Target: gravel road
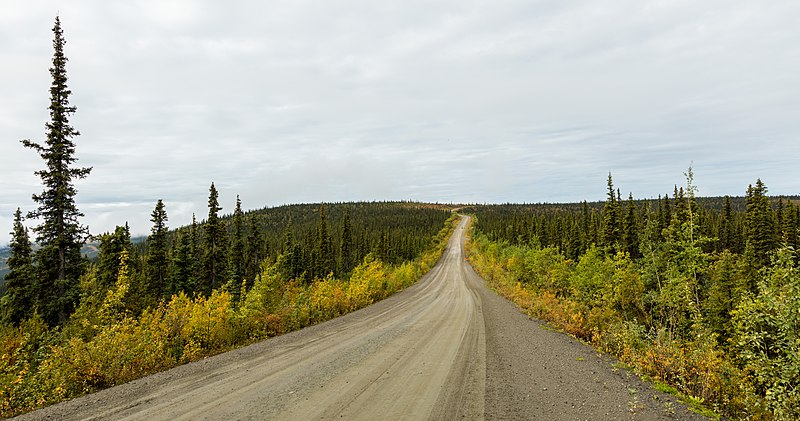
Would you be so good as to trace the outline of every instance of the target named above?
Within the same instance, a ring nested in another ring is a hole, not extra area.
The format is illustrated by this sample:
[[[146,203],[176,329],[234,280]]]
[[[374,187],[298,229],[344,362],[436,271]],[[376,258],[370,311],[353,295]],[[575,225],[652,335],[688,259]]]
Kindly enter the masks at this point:
[[[614,368],[613,361],[565,335],[551,331],[521,313],[513,304],[489,291],[465,261],[463,251],[467,218],[462,219],[440,263],[414,286],[379,303],[337,319],[40,410],[24,415],[20,419],[103,419],[126,420],[267,419],[290,420],[325,419],[537,419],[550,420],[607,419],[704,419],[677,403],[674,398],[654,390],[626,371]]]

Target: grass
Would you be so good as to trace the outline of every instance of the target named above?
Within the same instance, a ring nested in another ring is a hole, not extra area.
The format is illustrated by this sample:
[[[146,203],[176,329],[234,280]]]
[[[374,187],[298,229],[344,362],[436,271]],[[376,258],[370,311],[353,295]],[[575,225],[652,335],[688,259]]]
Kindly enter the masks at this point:
[[[641,376],[643,380],[649,382],[653,387],[655,389],[663,393],[671,395],[677,398],[682,403],[686,405],[691,411],[699,414],[711,419],[717,420],[721,419],[721,415],[704,405],[702,400],[679,392],[676,388],[654,379],[648,376]]]

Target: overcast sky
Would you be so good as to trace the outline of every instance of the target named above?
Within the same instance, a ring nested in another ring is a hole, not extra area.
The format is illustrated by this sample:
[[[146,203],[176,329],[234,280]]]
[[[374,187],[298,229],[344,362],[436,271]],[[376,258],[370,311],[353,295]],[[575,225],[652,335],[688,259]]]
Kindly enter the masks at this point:
[[[44,164],[35,152],[22,148],[19,139],[43,140],[48,113],[53,20],[59,13],[65,35],[71,103],[79,108],[71,121],[82,134],[76,138],[78,165],[95,167],[88,179],[78,182],[78,203],[93,234],[102,233],[128,221],[135,235],[147,233],[156,199],[164,199],[172,228],[190,222],[192,211],[205,218],[209,183],[216,182],[224,214],[231,212],[238,193],[246,209],[300,202],[371,200],[406,200],[452,202],[555,202],[603,199],[609,170],[623,193],[646,199],[671,190],[692,162],[701,195],[741,195],[759,176],[774,194],[797,194],[800,167],[800,3],[796,1],[681,0],[545,1],[187,1],[0,1],[0,244],[8,241],[14,209],[32,210],[31,194],[41,191],[40,180],[32,174]]]

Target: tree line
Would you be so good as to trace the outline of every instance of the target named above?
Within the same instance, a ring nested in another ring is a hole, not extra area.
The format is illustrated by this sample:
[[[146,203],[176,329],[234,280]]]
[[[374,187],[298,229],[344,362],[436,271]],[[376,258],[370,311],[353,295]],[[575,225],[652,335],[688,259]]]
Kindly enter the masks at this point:
[[[610,186],[606,201],[556,204],[511,204],[464,207],[464,212],[479,212],[481,216],[479,228],[491,239],[506,241],[512,244],[534,244],[556,247],[568,257],[574,259],[582,255],[592,245],[607,247],[614,251],[623,250],[635,258],[641,257],[640,238],[645,230],[650,229],[656,241],[664,241],[663,232],[670,225],[674,212],[680,221],[687,220],[687,206],[691,204],[697,232],[707,237],[702,246],[704,252],[711,253],[727,250],[742,255],[749,240],[761,263],[769,263],[765,257],[784,243],[797,250],[800,243],[798,232],[800,221],[800,196],[767,197],[767,187],[760,179],[747,188],[744,196],[696,197],[689,201],[684,186],[674,187],[673,193],[666,193],[654,199],[635,199],[630,193],[625,200],[613,185],[613,180],[609,180]],[[745,212],[750,205],[750,212]]]

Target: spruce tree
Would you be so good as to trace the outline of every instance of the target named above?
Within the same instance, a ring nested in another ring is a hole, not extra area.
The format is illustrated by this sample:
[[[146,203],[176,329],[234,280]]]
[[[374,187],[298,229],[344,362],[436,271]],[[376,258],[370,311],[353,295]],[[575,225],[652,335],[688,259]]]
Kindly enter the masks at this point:
[[[244,216],[242,212],[240,197],[237,195],[235,208],[232,220],[232,229],[233,227],[231,246],[230,244],[228,259],[228,276],[231,283],[231,292],[235,300],[238,300],[241,289],[242,281],[245,274],[245,249],[244,226]]]
[[[681,226],[680,225],[688,221],[689,217],[689,210],[687,204],[685,191],[684,191],[683,187],[678,188],[676,185],[673,194],[674,206],[674,210],[672,214],[672,218],[677,220],[677,225]]]
[[[724,196],[722,215],[719,231],[720,246],[721,250],[727,249],[734,253],[741,254],[744,250],[744,245],[742,241],[742,234],[739,220],[735,217],[738,213],[733,212],[731,201],[729,196]]]
[[[334,262],[332,244],[328,229],[327,220],[325,210],[325,206],[321,204],[319,211],[319,220],[316,232],[316,241],[314,247],[314,260],[315,270],[313,275],[321,278],[326,276],[330,273],[334,271]]]
[[[279,260],[279,267],[283,275],[288,279],[297,279],[301,277],[303,272],[302,257],[302,249],[300,244],[295,241],[293,227],[293,222],[290,216],[285,228],[283,250]]]
[[[620,218],[620,211],[614,187],[611,173],[609,173],[607,181],[607,199],[604,206],[603,213],[603,244],[611,250],[616,250],[619,246],[621,234],[621,230],[619,222]]]
[[[347,210],[343,218],[341,239],[340,252],[340,256],[341,260],[340,269],[342,273],[348,273],[355,267],[354,254],[355,251],[353,241],[349,210]]]
[[[783,210],[784,214],[782,220],[783,224],[781,228],[782,234],[782,241],[784,245],[792,248],[797,254],[799,245],[798,242],[799,238],[797,213],[795,206],[791,200],[788,200]]]
[[[124,226],[116,226],[114,233],[106,233],[99,236],[99,248],[100,252],[97,259],[97,264],[98,268],[97,279],[99,286],[104,289],[108,289],[116,282],[120,267],[120,260],[123,253],[130,253],[131,237],[127,222]]]
[[[663,230],[667,229],[671,223],[672,217],[672,211],[671,202],[669,198],[669,194],[665,194],[663,197],[662,207],[664,212],[662,214],[663,218],[660,222],[662,231],[662,238],[663,236]]]
[[[151,295],[156,296],[162,295],[165,291],[168,274],[168,265],[169,267],[167,236],[168,228],[166,224],[168,219],[163,201],[159,199],[151,215],[151,222],[153,222],[150,236],[148,237],[147,274],[148,283],[146,292]]]
[[[723,346],[728,345],[727,339],[731,336],[733,328],[731,324],[732,312],[736,307],[745,289],[745,282],[741,275],[739,256],[726,249],[718,255],[717,260],[709,267],[710,285],[707,299],[703,304],[707,324],[717,335],[718,343]]]
[[[227,252],[226,241],[226,235],[223,223],[219,218],[218,213],[223,208],[219,206],[218,199],[218,193],[213,182],[211,183],[208,202],[209,214],[204,226],[205,230],[205,246],[203,262],[205,272],[206,282],[204,286],[204,293],[209,294],[224,280]]]
[[[627,203],[626,212],[623,225],[623,234],[624,250],[633,258],[641,257],[639,255],[638,227],[635,207],[632,192],[629,196]]]
[[[767,195],[767,188],[759,178],[754,186],[750,185],[747,190],[745,220],[746,218],[745,232],[747,253],[750,254],[758,268],[769,265],[771,256],[777,245],[777,233],[774,215],[770,201]]]
[[[581,216],[581,220],[580,233],[581,243],[580,252],[582,253],[596,240],[590,236],[590,213],[587,201],[585,199],[582,203]]]
[[[41,178],[44,188],[42,194],[33,194],[33,199],[38,205],[37,209],[29,213],[28,218],[41,218],[41,223],[33,229],[37,236],[37,242],[41,247],[36,253],[38,285],[37,293],[45,321],[51,324],[64,323],[73,310],[78,298],[76,285],[84,267],[80,251],[89,229],[79,224],[79,218],[83,216],[74,203],[77,192],[73,180],[86,178],[92,167],[83,168],[71,166],[75,161],[75,145],[72,139],[80,134],[70,125],[69,116],[75,113],[76,107],[69,105],[70,91],[67,86],[66,59],[64,52],[65,43],[59,17],[55,17],[54,36],[53,46],[55,50],[50,71],[52,82],[50,89],[50,122],[46,123],[47,139],[43,145],[29,140],[21,141],[25,147],[35,150],[46,163],[46,169],[34,172]]]
[[[259,273],[261,268],[261,264],[266,255],[264,236],[261,230],[260,224],[256,212],[250,214],[249,223],[249,230],[246,245],[246,254],[245,275],[246,279],[254,280]]]
[[[191,293],[196,286],[194,276],[195,269],[194,258],[192,254],[191,234],[186,230],[179,230],[176,235],[177,237],[170,264],[169,283],[168,294],[177,294],[181,292]]]
[[[193,283],[190,284],[191,291],[197,292],[203,289],[202,283],[205,278],[203,262],[203,254],[202,235],[198,226],[195,213],[192,213],[192,222],[189,229],[188,240],[190,247],[190,254],[192,269],[192,277]]]
[[[5,277],[5,293],[0,301],[2,305],[2,312],[3,322],[17,324],[24,319],[30,317],[33,313],[36,298],[34,294],[35,288],[35,280],[32,261],[33,253],[27,229],[23,224],[23,220],[20,209],[18,207],[14,215],[13,229],[11,233],[10,254],[6,262],[9,270]]]

